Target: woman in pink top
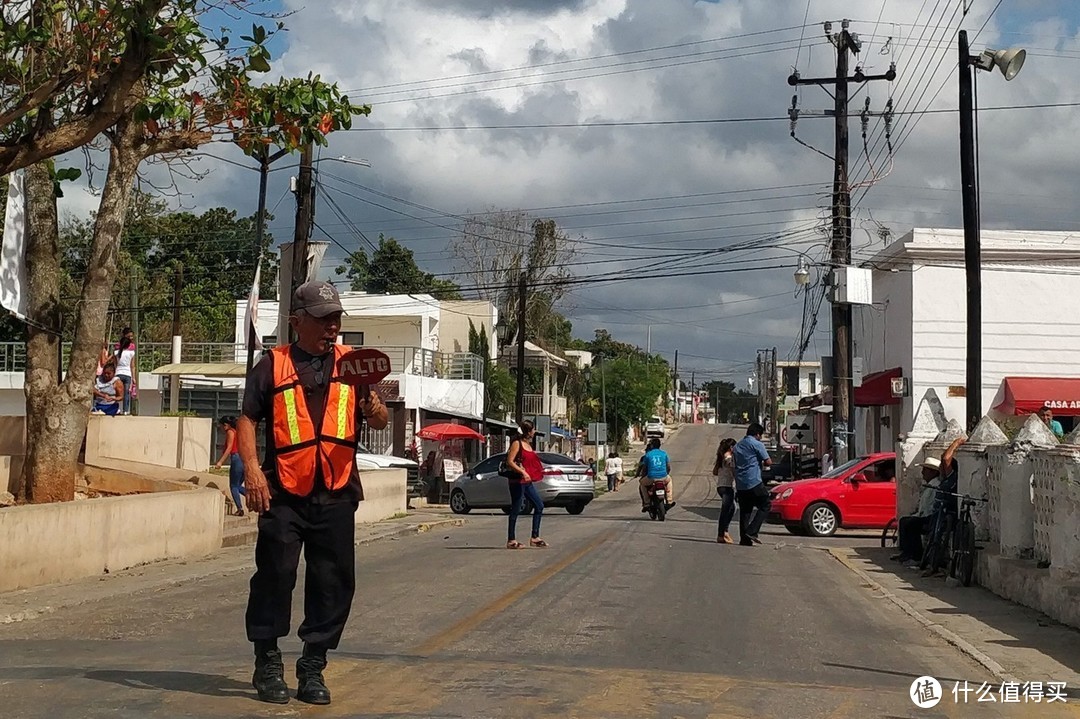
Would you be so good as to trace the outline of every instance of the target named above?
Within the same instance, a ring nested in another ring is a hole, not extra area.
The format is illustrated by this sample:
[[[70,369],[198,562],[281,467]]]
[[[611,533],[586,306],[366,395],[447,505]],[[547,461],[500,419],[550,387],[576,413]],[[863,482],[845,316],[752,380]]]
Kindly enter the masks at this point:
[[[506,464],[513,476],[508,479],[511,499],[508,534],[507,549],[519,549],[525,546],[516,540],[516,522],[521,511],[523,496],[533,505],[532,528],[530,545],[534,547],[545,547],[549,546],[540,536],[540,528],[544,504],[533,483],[543,479],[544,467],[532,444],[532,440],[535,435],[535,428],[532,422],[524,421],[519,425],[520,429],[519,435],[511,444],[507,455]]]

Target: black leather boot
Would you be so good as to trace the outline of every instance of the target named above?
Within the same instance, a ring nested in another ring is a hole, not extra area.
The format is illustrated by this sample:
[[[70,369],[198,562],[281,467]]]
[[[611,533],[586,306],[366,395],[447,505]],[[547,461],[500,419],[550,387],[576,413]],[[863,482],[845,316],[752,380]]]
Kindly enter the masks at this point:
[[[317,705],[326,705],[331,703],[330,691],[325,684],[323,676],[323,670],[327,665],[326,651],[310,647],[305,645],[303,654],[297,661],[296,667],[298,683],[297,699],[306,703]]]
[[[258,698],[264,702],[279,704],[287,704],[290,699],[288,687],[284,679],[284,667],[281,653],[275,644],[265,644],[261,642],[256,644],[255,659],[255,668],[252,680],[252,684],[258,694]]]

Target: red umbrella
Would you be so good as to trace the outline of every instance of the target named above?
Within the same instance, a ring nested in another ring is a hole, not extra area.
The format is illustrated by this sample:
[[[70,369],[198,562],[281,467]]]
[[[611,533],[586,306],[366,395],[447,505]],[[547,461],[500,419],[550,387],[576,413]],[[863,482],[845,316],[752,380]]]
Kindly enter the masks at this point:
[[[444,423],[427,426],[421,429],[416,435],[423,439],[441,441],[453,439],[473,439],[485,441],[485,436],[467,426],[449,423]]]

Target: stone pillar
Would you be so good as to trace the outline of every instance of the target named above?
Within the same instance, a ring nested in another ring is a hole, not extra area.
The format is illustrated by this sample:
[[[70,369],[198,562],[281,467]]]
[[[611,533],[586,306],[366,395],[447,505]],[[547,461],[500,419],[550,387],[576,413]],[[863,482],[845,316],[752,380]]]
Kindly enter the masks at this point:
[[[1000,535],[999,542],[1001,556],[1015,558],[1030,558],[1034,556],[1035,542],[1035,517],[1032,482],[1035,470],[1032,454],[1037,449],[1046,449],[1057,445],[1057,440],[1047,426],[1036,415],[1031,415],[1018,435],[1004,450],[997,505]]]
[[[919,404],[916,413],[912,430],[899,436],[896,449],[897,461],[897,491],[896,496],[897,508],[896,513],[898,517],[913,514],[917,509],[922,486],[922,471],[920,465],[925,458],[925,446],[939,436],[948,426],[943,407],[934,390],[929,389]]]
[[[965,444],[961,446],[957,454],[958,470],[958,493],[977,499],[989,500],[989,472],[988,449],[992,446],[1002,446],[1008,444],[1008,438],[992,419],[984,417],[978,424]],[[972,509],[972,516],[976,530],[976,542],[986,542],[991,539],[990,524],[990,512],[986,502],[979,502]]]
[[[1074,581],[1080,578],[1080,446],[1063,445],[1054,449],[1045,451],[1051,460],[1048,479],[1050,487],[1048,495],[1050,499],[1048,537],[1050,570],[1053,577],[1062,581]],[[1036,494],[1036,514],[1039,514],[1039,498]],[[1036,531],[1040,528],[1037,520]]]

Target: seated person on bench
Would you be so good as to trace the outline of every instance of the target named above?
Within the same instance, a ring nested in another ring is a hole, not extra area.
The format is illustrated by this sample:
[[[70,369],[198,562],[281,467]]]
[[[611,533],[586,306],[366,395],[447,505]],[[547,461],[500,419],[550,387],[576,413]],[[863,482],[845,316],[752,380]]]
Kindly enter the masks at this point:
[[[892,557],[893,561],[906,562],[919,561],[923,553],[922,536],[930,531],[935,517],[940,510],[955,516],[957,512],[958,465],[955,458],[956,451],[965,442],[964,438],[959,438],[953,442],[940,459],[930,456],[922,465],[922,478],[925,486],[922,492],[918,509],[915,514],[900,518],[898,525],[900,552]]]

